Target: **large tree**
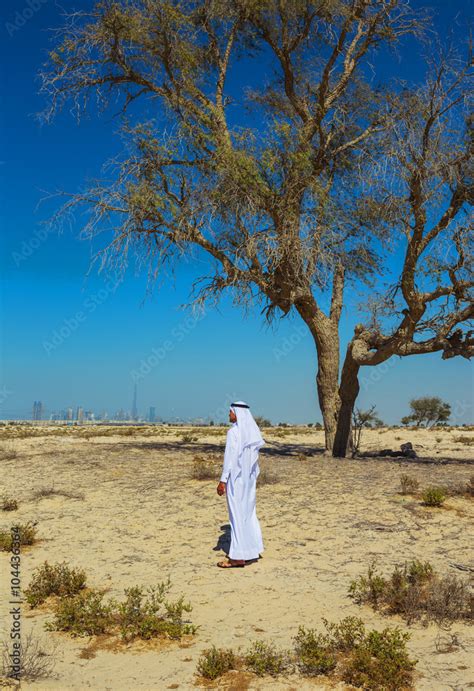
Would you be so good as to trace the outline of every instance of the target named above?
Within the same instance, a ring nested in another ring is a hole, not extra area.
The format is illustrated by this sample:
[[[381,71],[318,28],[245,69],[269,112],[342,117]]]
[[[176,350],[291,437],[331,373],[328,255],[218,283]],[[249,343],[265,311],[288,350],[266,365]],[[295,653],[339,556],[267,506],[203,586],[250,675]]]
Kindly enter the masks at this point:
[[[100,181],[66,203],[66,209],[84,202],[92,211],[85,230],[88,235],[112,227],[115,235],[104,247],[104,261],[124,262],[132,249],[146,262],[153,278],[171,262],[203,251],[210,259],[211,275],[200,280],[193,298],[198,302],[218,299],[224,290],[231,290],[237,304],[261,306],[266,318],[297,313],[314,338],[318,365],[316,381],[328,452],[345,456],[361,366],[378,364],[393,356],[442,350],[444,357],[472,354],[473,340],[464,327],[473,315],[466,230],[463,220],[470,191],[469,155],[472,151],[472,132],[463,120],[466,71],[458,68],[431,74],[425,87],[389,89],[375,86],[376,52],[398,43],[406,34],[419,34],[425,21],[403,0],[123,0],[99,3],[91,13],[71,15],[43,76],[52,104],[48,116],[71,99],[79,115],[94,95],[96,103],[121,109],[127,151],[109,181]],[[367,310],[367,323],[356,327],[341,370],[339,330],[347,290],[356,284],[369,286],[373,297]],[[454,254],[435,252],[440,237],[453,244]],[[390,290],[385,290],[381,278],[387,278],[389,265],[394,276]],[[387,256],[391,253],[402,262],[397,271]]]

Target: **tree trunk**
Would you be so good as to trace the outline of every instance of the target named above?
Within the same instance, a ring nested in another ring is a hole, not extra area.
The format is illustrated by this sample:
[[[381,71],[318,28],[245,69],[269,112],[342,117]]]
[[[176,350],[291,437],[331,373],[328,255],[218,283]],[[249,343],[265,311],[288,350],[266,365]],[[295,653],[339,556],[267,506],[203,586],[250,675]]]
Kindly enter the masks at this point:
[[[332,454],[333,447],[335,439],[340,402],[338,390],[339,368],[339,339],[337,329],[327,323],[323,333],[319,332],[316,344],[318,359],[318,369],[316,379],[316,383],[319,403],[323,419],[325,434],[325,448],[328,455]]]
[[[345,359],[341,375],[341,382],[339,388],[339,396],[340,404],[337,421],[337,425],[332,450],[333,456],[343,458],[347,456],[351,441],[352,414],[359,391],[359,387],[358,376],[359,366],[352,357],[351,349],[352,345],[351,343],[347,350]]]

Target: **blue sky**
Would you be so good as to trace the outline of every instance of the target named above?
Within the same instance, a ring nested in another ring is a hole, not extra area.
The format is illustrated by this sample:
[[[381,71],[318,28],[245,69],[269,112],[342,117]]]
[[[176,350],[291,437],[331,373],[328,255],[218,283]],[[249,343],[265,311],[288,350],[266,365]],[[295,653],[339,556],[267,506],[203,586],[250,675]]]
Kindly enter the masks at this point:
[[[147,298],[145,278],[130,271],[118,287],[112,285],[110,277],[88,272],[92,251],[88,243],[77,239],[78,225],[59,234],[47,233],[41,223],[55,207],[51,200],[37,205],[49,193],[59,189],[77,191],[87,179],[99,174],[102,163],[121,149],[114,134],[119,124],[109,116],[87,118],[78,125],[66,111],[49,126],[41,126],[33,116],[45,105],[38,92],[37,72],[50,46],[48,29],[60,25],[60,8],[51,0],[16,0],[2,7],[0,52],[2,59],[0,166],[1,186],[1,338],[0,417],[30,417],[33,400],[42,400],[48,411],[74,406],[111,411],[131,406],[134,378],[138,378],[138,407],[142,413],[153,404],[161,417],[224,418],[226,406],[233,397],[248,400],[255,411],[275,421],[307,422],[321,419],[315,392],[316,355],[311,339],[296,319],[285,319],[269,329],[257,313],[247,318],[224,299],[219,310],[210,309],[198,320],[180,306],[187,301],[196,266],[190,264],[179,266],[174,283],[168,282]],[[457,424],[473,420],[472,365],[460,358],[445,362],[437,355],[395,359],[380,368],[365,368],[361,374],[360,408],[375,404],[381,418],[394,424],[407,412],[409,399],[418,395],[438,395],[452,404]],[[432,1],[428,4],[438,12],[436,24],[444,32],[456,19],[463,25],[473,7],[471,0]],[[385,66],[387,73],[415,77],[418,69],[413,46]],[[355,298],[349,297],[342,332],[344,346],[360,316],[354,313]],[[87,3],[67,3],[67,9],[85,7]]]

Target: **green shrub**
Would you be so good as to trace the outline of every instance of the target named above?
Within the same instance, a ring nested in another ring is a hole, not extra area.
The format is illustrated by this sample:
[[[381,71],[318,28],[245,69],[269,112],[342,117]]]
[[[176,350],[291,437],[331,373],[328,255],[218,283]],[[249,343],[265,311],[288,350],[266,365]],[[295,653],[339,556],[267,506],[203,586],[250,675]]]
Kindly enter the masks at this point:
[[[414,478],[406,474],[402,474],[400,478],[401,494],[405,495],[410,494],[415,494],[418,490],[419,486],[419,482]]]
[[[28,588],[24,591],[28,604],[33,608],[44,602],[49,596],[53,595],[61,597],[75,595],[86,586],[86,576],[84,571],[71,568],[64,562],[51,565],[46,561],[43,565],[35,570],[32,580]]]
[[[4,495],[1,501],[1,509],[4,511],[13,511],[18,509],[18,503],[16,499]]]
[[[113,607],[111,603],[105,604],[103,600],[105,593],[95,590],[91,590],[86,592],[82,592],[72,597],[61,598],[56,604],[54,621],[46,623],[47,630],[67,631],[74,636],[96,635],[108,632],[113,624]]]
[[[181,597],[175,603],[166,599],[171,586],[169,579],[153,587],[149,587],[146,592],[142,587],[136,586],[125,590],[125,598],[122,602],[112,599],[106,603],[103,602],[104,593],[94,590],[80,593],[72,597],[63,597],[56,604],[54,620],[47,625],[50,630],[68,631],[73,635],[94,635],[102,633],[119,631],[123,640],[130,641],[136,638],[149,639],[156,637],[165,637],[179,640],[184,634],[195,634],[196,627],[184,620],[184,612],[191,612],[192,606]]]
[[[322,619],[330,639],[331,647],[340,652],[347,652],[358,646],[363,641],[365,634],[365,627],[363,621],[359,618],[350,616],[345,618],[338,623],[330,623],[327,619]]]
[[[214,646],[204,651],[200,657],[198,662],[197,669],[198,674],[203,677],[210,680],[214,680],[228,672],[235,669],[236,665],[236,657],[234,653],[231,649],[219,649]]]
[[[12,551],[14,542],[13,538],[12,531],[16,530],[17,532],[18,540],[20,545],[31,545],[35,543],[37,530],[34,523],[29,522],[25,524],[16,524],[9,530],[0,530],[0,551]]]
[[[396,691],[413,686],[413,674],[416,662],[410,658],[406,647],[406,643],[410,636],[397,628],[392,630],[388,628],[381,632],[373,630],[369,632],[363,640],[353,651],[344,669],[343,676],[345,681],[359,687],[381,691]]]
[[[323,674],[328,674],[336,667],[337,661],[332,646],[330,638],[326,635],[317,632],[313,629],[306,630],[304,627],[300,627],[297,635],[294,640],[294,648],[296,659],[296,663],[302,674],[309,676],[315,676]]]
[[[185,602],[182,596],[175,602],[169,602],[165,599],[171,587],[170,580],[148,588],[146,595],[143,588],[137,586],[125,590],[126,599],[117,605],[117,620],[122,638],[128,641],[135,638],[148,639],[156,637],[167,637],[173,639],[179,639],[186,634],[194,634],[197,628],[184,620],[184,613],[192,611],[191,605]]]
[[[196,435],[191,434],[193,433],[187,432],[186,432],[181,434],[181,439],[182,443],[191,443],[196,441],[200,438]]]
[[[268,675],[273,676],[277,676],[285,671],[288,666],[288,660],[285,653],[277,651],[274,645],[266,643],[262,641],[255,641],[245,655],[244,659],[247,667],[253,672],[259,676],[263,676]]]
[[[441,507],[446,499],[446,494],[444,489],[440,487],[433,486],[426,489],[423,493],[422,498],[424,505],[431,507]]]
[[[387,584],[386,579],[381,576],[377,573],[375,564],[371,563],[368,568],[367,576],[360,576],[350,583],[349,591],[349,595],[357,604],[368,603],[375,609],[377,609],[385,594]]]

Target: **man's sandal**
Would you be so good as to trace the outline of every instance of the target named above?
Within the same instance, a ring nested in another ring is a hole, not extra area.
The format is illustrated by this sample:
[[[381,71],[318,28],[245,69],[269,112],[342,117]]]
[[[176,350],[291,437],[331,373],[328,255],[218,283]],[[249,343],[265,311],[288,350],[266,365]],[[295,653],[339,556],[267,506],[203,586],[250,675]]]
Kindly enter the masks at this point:
[[[245,565],[245,561],[241,562],[243,563],[233,562],[232,560],[228,560],[226,561],[222,561],[217,563],[217,566],[221,568],[237,568],[244,567]]]

